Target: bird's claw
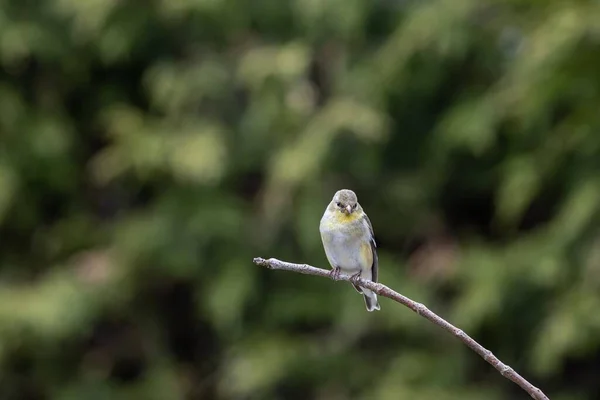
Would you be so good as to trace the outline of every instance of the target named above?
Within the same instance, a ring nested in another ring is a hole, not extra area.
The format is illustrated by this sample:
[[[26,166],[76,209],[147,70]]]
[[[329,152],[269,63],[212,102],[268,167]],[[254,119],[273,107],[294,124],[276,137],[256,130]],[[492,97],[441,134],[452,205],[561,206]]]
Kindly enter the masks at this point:
[[[361,273],[359,272],[355,274],[354,274],[350,277],[350,281],[354,284],[358,286],[358,280],[360,279]]]
[[[329,275],[332,280],[339,280],[340,274],[341,274],[341,270],[339,267],[335,267],[330,271]]]

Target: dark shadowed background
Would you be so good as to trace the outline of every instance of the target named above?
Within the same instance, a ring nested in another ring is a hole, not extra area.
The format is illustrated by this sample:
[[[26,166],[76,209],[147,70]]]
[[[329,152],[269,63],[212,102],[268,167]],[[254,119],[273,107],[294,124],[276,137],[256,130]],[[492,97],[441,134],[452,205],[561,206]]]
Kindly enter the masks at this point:
[[[600,399],[600,2],[577,0],[0,0],[0,400],[391,399],[441,400],[524,399],[529,397],[456,339],[398,304],[381,298],[381,312],[366,313],[362,299],[349,284],[253,266],[252,257],[272,257],[328,268],[318,232],[319,219],[335,190],[353,188],[373,223],[379,246],[381,281],[458,325],[555,400]]]

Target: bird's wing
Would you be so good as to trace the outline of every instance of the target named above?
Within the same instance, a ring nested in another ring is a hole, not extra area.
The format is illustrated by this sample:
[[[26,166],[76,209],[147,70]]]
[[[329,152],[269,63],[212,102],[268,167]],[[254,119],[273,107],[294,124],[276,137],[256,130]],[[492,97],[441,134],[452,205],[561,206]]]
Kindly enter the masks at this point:
[[[366,213],[363,213],[365,221],[369,229],[371,239],[372,243],[372,246],[376,247],[376,244],[373,230],[371,222]]]
[[[378,282],[378,258],[375,239],[373,231],[372,225],[366,213],[364,213],[364,219],[369,229],[370,235],[370,244],[372,252],[373,257],[372,268],[372,276],[371,280],[374,282]]]

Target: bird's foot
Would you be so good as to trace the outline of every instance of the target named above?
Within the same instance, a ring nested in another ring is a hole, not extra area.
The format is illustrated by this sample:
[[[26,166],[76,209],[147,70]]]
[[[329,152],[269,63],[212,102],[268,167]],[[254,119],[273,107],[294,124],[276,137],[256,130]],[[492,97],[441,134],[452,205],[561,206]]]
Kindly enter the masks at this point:
[[[361,272],[358,272],[358,273],[351,275],[350,280],[354,285],[359,286],[358,281],[361,277]]]
[[[331,279],[336,281],[340,279],[339,278],[341,273],[341,268],[339,267],[333,267],[329,274],[329,275]]]

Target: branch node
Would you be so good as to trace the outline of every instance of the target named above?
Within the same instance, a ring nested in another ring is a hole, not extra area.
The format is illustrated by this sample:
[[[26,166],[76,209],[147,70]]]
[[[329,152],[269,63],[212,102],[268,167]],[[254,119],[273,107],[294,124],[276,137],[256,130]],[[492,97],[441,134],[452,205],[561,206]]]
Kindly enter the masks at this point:
[[[504,365],[501,371],[500,371],[503,376],[505,376],[505,377],[513,372],[514,372],[512,368],[507,365]]]
[[[422,315],[428,311],[428,308],[424,305],[421,303],[415,303],[415,310],[418,315]]]
[[[490,360],[494,358],[495,357],[491,351],[487,350],[485,350],[485,356],[483,357],[485,361],[490,362]]]

